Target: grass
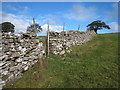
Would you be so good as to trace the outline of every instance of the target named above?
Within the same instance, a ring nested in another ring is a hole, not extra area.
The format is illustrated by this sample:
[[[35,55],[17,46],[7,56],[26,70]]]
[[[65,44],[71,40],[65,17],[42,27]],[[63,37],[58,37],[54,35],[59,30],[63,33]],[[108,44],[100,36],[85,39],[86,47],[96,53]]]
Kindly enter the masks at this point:
[[[31,68],[31,69],[24,73],[23,77],[18,80],[11,85],[6,85],[5,88],[118,88],[118,43],[118,34],[102,34],[104,35],[99,35],[95,36],[93,40],[87,43],[82,46],[75,46],[71,47],[72,51],[71,53],[67,53],[64,55],[63,56],[55,55],[50,54],[50,56],[43,60],[40,59],[38,63]]]

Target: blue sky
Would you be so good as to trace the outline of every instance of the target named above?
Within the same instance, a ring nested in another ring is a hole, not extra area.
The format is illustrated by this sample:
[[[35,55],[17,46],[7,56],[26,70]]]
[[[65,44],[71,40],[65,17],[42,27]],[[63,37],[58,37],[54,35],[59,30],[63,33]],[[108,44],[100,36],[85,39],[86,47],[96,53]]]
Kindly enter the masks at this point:
[[[0,18],[0,22],[3,22],[8,21],[12,22],[15,26],[16,33],[22,32],[26,32],[27,25],[28,26],[32,24],[32,18],[34,17],[37,23],[42,26],[43,30],[41,33],[41,35],[45,34],[47,29],[47,20],[50,20],[50,30],[53,31],[62,31],[62,27],[64,22],[65,24],[65,30],[77,30],[79,23],[80,25],[80,31],[86,31],[87,27],[86,26],[90,23],[96,20],[101,20],[105,22],[106,22],[106,24],[110,25],[111,29],[109,30],[105,29],[97,31],[99,32],[97,33],[113,33],[118,32],[118,11],[117,2],[3,2],[2,5],[2,10],[0,13],[2,13],[2,18]]]

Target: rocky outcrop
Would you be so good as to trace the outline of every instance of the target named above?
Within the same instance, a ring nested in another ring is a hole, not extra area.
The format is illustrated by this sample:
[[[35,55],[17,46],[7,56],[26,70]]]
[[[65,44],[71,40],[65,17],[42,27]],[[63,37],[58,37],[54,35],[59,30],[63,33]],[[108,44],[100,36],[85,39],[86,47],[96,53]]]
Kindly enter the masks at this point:
[[[22,76],[23,72],[27,70],[31,67],[36,63],[38,62],[38,58],[42,58],[45,54],[45,50],[43,48],[43,44],[39,39],[38,37],[33,34],[15,34],[17,35],[6,33],[1,34],[2,38],[1,37],[0,51],[1,49],[0,56],[0,76],[2,79],[2,80],[0,79],[0,83],[1,87],[3,83],[3,85],[5,84],[2,82],[6,82],[5,83],[15,80],[20,77]]]
[[[50,42],[49,40],[50,44],[50,52],[54,54],[58,54],[61,55],[65,53],[66,52],[71,52],[71,50],[69,48],[70,46],[75,45],[81,45],[91,40],[93,35],[95,35],[95,32],[93,31],[88,31],[84,32],[78,31],[67,31],[65,32],[50,32]]]

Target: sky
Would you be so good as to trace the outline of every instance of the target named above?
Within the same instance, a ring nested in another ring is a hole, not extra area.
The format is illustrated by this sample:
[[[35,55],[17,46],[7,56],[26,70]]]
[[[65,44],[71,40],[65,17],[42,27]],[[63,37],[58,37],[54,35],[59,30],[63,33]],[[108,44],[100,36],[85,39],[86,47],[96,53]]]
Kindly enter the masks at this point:
[[[63,30],[63,25],[65,22],[65,31],[72,30],[76,30],[78,29],[78,25],[80,25],[80,31],[86,31],[87,29],[86,25],[87,26],[90,23],[97,20],[100,20],[104,22],[112,28],[109,30],[105,29],[101,30],[98,30],[98,34],[109,33],[114,33],[118,32],[118,3],[116,2],[2,2],[2,8],[0,12],[0,15],[1,13],[2,17],[0,17],[0,23],[4,22],[8,22],[6,21],[13,23],[15,26],[15,33],[26,32],[27,26],[31,25],[32,23],[32,18],[35,18],[36,23],[38,23],[43,29],[44,30],[37,35],[45,35],[47,30],[47,22],[49,19],[50,25],[50,31],[55,31],[59,32]]]

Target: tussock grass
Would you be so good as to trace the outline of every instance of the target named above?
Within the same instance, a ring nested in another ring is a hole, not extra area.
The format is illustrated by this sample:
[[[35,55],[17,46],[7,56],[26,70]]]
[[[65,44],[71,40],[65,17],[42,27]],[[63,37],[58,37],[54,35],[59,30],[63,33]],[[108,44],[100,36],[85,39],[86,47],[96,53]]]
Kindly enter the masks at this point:
[[[56,55],[54,55],[50,54],[50,56],[43,60],[39,60],[39,62],[35,65],[31,69],[24,73],[23,77],[18,80],[12,85],[7,85],[4,87],[9,88],[117,88],[118,86],[118,41],[118,34],[102,34],[104,35],[99,35],[95,36],[93,40],[87,43],[82,46],[75,46],[71,47],[72,51],[71,53],[65,53],[67,54],[62,56]],[[42,69],[41,67],[42,65]]]

